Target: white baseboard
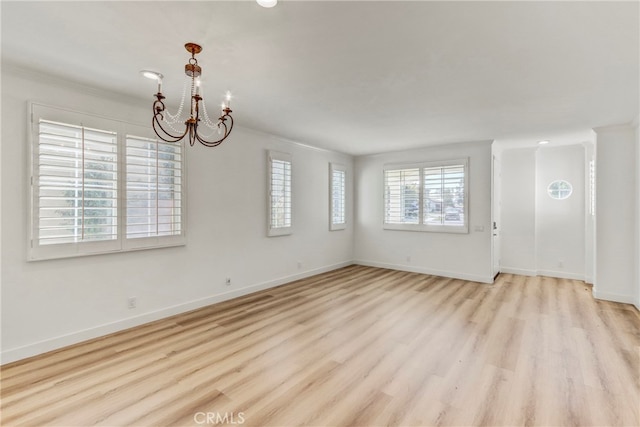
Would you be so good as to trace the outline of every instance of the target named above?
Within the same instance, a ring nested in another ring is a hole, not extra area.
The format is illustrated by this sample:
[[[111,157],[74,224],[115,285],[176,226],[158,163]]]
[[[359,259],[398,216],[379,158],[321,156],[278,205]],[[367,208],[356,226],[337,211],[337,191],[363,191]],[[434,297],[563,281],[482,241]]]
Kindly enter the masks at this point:
[[[558,278],[584,281],[585,279],[584,275],[573,273],[560,271],[542,270],[534,270],[506,267],[501,266],[500,271],[503,273],[513,274],[527,276],[544,276]]]
[[[534,270],[521,269],[519,268],[505,267],[501,266],[500,268],[500,272],[502,273],[519,275],[528,276],[536,276],[537,274],[538,273]]]
[[[540,276],[544,276],[558,278],[576,280],[584,281],[586,277],[582,274],[561,271],[543,270],[538,270],[536,275]]]
[[[382,263],[374,261],[360,260],[354,260],[353,263],[359,265],[382,268],[425,274],[433,275],[450,278],[486,283],[493,283],[493,275],[485,276],[475,275],[463,273],[440,270],[430,269],[428,268],[394,264]]]
[[[593,289],[593,297],[597,299],[615,302],[626,303],[634,305],[638,309],[638,303],[632,295],[625,295],[610,293],[598,292],[595,286]]]
[[[0,364],[5,364],[75,344],[164,318],[235,298],[241,296],[333,270],[352,265],[352,260],[339,263],[252,285],[227,292],[183,303],[93,327],[11,349],[3,349],[0,355]]]

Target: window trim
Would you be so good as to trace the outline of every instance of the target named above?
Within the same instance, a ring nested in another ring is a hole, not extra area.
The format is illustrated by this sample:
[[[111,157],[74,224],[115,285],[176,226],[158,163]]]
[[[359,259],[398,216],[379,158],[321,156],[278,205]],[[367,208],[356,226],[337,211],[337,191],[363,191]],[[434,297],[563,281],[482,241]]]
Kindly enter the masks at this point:
[[[267,236],[270,237],[284,236],[293,234],[293,226],[294,222],[293,209],[294,192],[293,167],[292,154],[269,150],[267,152],[267,232]],[[272,227],[272,212],[273,207],[272,202],[272,183],[273,161],[277,161],[288,162],[290,166],[290,194],[291,204],[289,213],[291,218],[289,226],[279,227]]]
[[[435,161],[404,163],[392,163],[383,165],[382,182],[382,223],[383,229],[387,230],[448,233],[459,234],[469,234],[469,218],[470,214],[469,199],[469,157],[454,159]],[[438,167],[456,166],[461,164],[464,168],[464,204],[465,208],[464,217],[464,224],[459,226],[451,225],[436,225],[424,223],[424,169]],[[386,198],[385,178],[387,171],[407,169],[415,169],[419,169],[419,207],[418,212],[419,224],[400,224],[386,223],[385,212]]]
[[[27,237],[27,261],[35,261],[77,257],[158,248],[181,246],[186,245],[187,219],[186,207],[187,203],[187,160],[184,154],[182,161],[182,203],[181,210],[182,234],[174,236],[159,236],[135,239],[126,239],[126,135],[144,133],[151,136],[153,132],[150,127],[98,115],[31,101],[27,101],[27,125],[29,188],[29,221]],[[67,124],[116,132],[117,163],[117,236],[114,240],[75,242],[44,245],[39,245],[39,184],[38,180],[39,164],[39,131],[40,119]]]
[[[347,191],[347,171],[344,165],[337,163],[329,163],[329,230],[332,231],[344,230],[347,226],[347,212],[346,203],[347,199],[346,195]],[[334,171],[338,171],[344,173],[344,181],[342,211],[344,221],[340,223],[334,223],[333,219],[334,205],[333,195],[334,177]]]

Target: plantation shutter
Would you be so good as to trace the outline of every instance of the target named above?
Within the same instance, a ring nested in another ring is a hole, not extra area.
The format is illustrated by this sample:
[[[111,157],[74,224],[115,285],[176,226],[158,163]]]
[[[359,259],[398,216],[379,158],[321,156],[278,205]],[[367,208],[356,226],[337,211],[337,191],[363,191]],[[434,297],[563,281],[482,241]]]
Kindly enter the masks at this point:
[[[424,179],[424,199],[425,203],[424,214],[424,224],[450,225],[459,226],[464,223],[465,209],[465,165],[446,165],[448,166],[428,167],[423,169]]]
[[[344,229],[346,221],[346,208],[345,204],[346,198],[346,170],[341,166],[332,164],[330,168],[330,193],[331,217],[330,228],[331,230]]]
[[[469,163],[468,158],[405,164],[384,164],[384,216],[383,229],[398,230],[455,233],[468,233],[468,171]]]
[[[126,135],[126,239],[165,236],[174,236],[182,234],[182,181],[183,177],[182,164],[182,144],[160,142],[155,139]]]
[[[420,168],[408,168],[406,169],[392,169],[384,171],[384,224],[419,224],[420,188]]]
[[[117,179],[118,171],[117,136],[115,132],[39,119],[38,124],[38,139],[35,163],[35,200],[34,213],[37,217],[36,234],[37,244],[41,246],[70,243],[93,242],[117,239],[117,202],[118,196]]]
[[[269,236],[282,235],[291,233],[292,221],[292,215],[291,156],[284,153],[269,152]]]

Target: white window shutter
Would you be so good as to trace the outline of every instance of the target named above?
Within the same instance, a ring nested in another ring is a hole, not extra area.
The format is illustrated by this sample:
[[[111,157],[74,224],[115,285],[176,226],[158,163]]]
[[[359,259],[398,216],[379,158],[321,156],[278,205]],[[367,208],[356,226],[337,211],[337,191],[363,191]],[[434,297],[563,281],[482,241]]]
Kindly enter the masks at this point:
[[[330,230],[340,230],[346,228],[346,169],[344,166],[332,163],[330,166],[330,181],[329,185],[330,201]]]
[[[274,236],[287,235],[292,233],[292,164],[291,155],[283,153],[268,151],[268,180],[269,184],[268,205],[268,236]]]
[[[163,236],[174,236],[182,234],[182,144],[160,142],[155,139],[127,135],[126,140],[126,235],[127,239],[133,239]]]
[[[37,201],[37,242],[39,246],[70,243],[92,242],[117,239],[118,169],[117,136],[114,132],[61,123],[40,119],[38,123],[37,163],[36,168]]]
[[[407,169],[392,169],[384,171],[384,220],[385,224],[419,224],[420,190],[420,168],[409,168]]]
[[[468,159],[452,160],[420,163],[408,165],[385,165],[384,172],[384,229],[462,233],[468,233]]]

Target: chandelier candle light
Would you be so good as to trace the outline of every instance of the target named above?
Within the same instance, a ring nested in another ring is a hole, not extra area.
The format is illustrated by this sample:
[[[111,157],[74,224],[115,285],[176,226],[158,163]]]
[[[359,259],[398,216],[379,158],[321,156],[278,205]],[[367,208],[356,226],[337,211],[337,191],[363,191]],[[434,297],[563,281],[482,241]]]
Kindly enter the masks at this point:
[[[231,94],[227,91],[225,99],[221,106],[221,116],[214,123],[208,116],[204,102],[200,103],[203,99],[200,93],[200,82],[199,78],[202,70],[194,56],[202,51],[202,47],[194,43],[187,43],[184,48],[191,53],[191,57],[185,67],[186,80],[179,109],[174,116],[167,111],[163,101],[165,97],[162,93],[162,74],[151,71],[144,71],[140,72],[146,77],[156,79],[158,83],[158,89],[155,95],[156,99],[153,103],[153,111],[152,126],[157,136],[165,142],[176,143],[188,135],[190,145],[193,146],[196,140],[208,147],[215,147],[221,144],[229,135],[233,127],[232,111],[230,107]],[[183,110],[187,88],[190,82],[190,116],[184,121],[185,127],[184,131],[175,129],[173,125],[182,120],[181,115]],[[212,131],[207,135],[202,135],[199,131],[199,124],[203,124]],[[219,135],[219,139],[215,140],[215,134]]]

